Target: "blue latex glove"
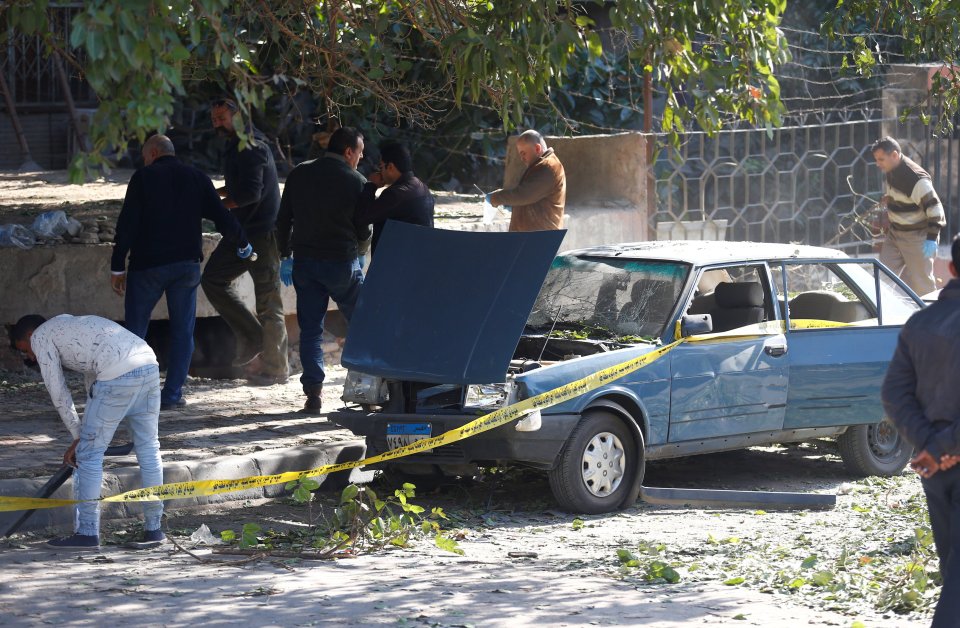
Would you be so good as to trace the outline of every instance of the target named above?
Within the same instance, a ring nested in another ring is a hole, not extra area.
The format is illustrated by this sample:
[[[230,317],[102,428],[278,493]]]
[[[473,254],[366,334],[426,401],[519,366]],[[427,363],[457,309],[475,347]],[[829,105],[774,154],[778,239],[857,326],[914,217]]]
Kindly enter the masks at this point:
[[[923,253],[924,257],[928,259],[932,258],[936,255],[938,247],[937,242],[930,240],[925,240],[923,246]]]
[[[293,283],[293,279],[292,275],[293,271],[293,258],[282,258],[280,265],[280,276],[282,283],[286,286],[291,286]]]
[[[487,203],[492,205],[491,199],[491,195],[490,193],[486,193],[484,198]]]
[[[253,254],[253,247],[249,242],[246,247],[238,248],[237,253],[238,257],[242,259],[247,259]]]

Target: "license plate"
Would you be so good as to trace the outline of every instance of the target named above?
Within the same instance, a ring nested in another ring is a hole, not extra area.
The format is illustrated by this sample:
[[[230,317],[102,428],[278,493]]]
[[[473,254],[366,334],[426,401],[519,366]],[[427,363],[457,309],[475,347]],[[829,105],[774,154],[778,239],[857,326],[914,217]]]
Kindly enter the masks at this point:
[[[411,444],[420,440],[431,437],[432,433],[431,423],[403,423],[401,424],[387,424],[387,432],[386,436],[388,449],[395,449],[402,446]],[[432,449],[422,451],[421,453],[430,453]]]

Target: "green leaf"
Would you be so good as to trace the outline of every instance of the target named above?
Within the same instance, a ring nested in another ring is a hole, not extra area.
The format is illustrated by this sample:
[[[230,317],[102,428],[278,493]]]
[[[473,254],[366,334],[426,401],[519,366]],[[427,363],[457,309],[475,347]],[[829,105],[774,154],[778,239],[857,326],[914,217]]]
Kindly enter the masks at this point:
[[[236,537],[235,531],[229,529],[221,531],[220,536],[223,541],[228,543],[234,541]]]
[[[352,501],[356,498],[359,493],[359,488],[356,484],[351,484],[346,487],[342,490],[340,502],[341,504]]]
[[[825,586],[829,584],[833,581],[835,577],[834,573],[828,570],[823,570],[815,572],[811,579],[812,583],[818,586]]]
[[[572,522],[572,529],[576,531],[582,530],[584,526],[584,522],[583,520],[579,518],[575,518]]]
[[[734,577],[723,581],[723,585],[734,586],[739,585],[745,582],[745,579],[742,577]]]
[[[447,537],[439,533],[437,533],[434,540],[436,545],[439,549],[460,555],[464,555],[464,551],[459,546],[456,540]]]

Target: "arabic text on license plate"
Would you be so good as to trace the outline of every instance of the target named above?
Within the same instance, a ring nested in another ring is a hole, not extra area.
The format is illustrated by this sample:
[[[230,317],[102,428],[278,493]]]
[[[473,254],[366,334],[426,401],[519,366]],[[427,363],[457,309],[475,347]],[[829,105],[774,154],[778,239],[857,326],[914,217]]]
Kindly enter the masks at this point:
[[[431,424],[427,423],[402,423],[400,424],[387,424],[387,434],[386,436],[388,448],[392,450],[405,445],[427,438],[431,437]],[[421,453],[429,453],[432,449],[425,450]]]

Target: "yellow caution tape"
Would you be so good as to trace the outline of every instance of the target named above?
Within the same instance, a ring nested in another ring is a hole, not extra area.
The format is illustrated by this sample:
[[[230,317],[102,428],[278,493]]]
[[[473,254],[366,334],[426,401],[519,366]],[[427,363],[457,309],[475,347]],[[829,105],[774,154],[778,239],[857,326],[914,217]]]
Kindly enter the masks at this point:
[[[130,491],[101,499],[106,502],[158,501],[215,495],[285,483],[379,463],[418,453],[465,439],[522,418],[531,412],[551,407],[587,393],[656,361],[684,342],[711,342],[784,333],[784,321],[769,321],[724,332],[689,337],[677,340],[643,355],[596,372],[583,378],[484,415],[460,427],[452,429],[440,435],[419,440],[365,459],[317,467],[312,469],[262,476],[251,476],[238,479],[221,479],[172,483]],[[9,511],[52,508],[76,504],[79,500],[13,497],[0,496],[0,512]],[[806,320],[791,320],[791,328],[810,329],[843,326],[847,324],[828,321]]]

